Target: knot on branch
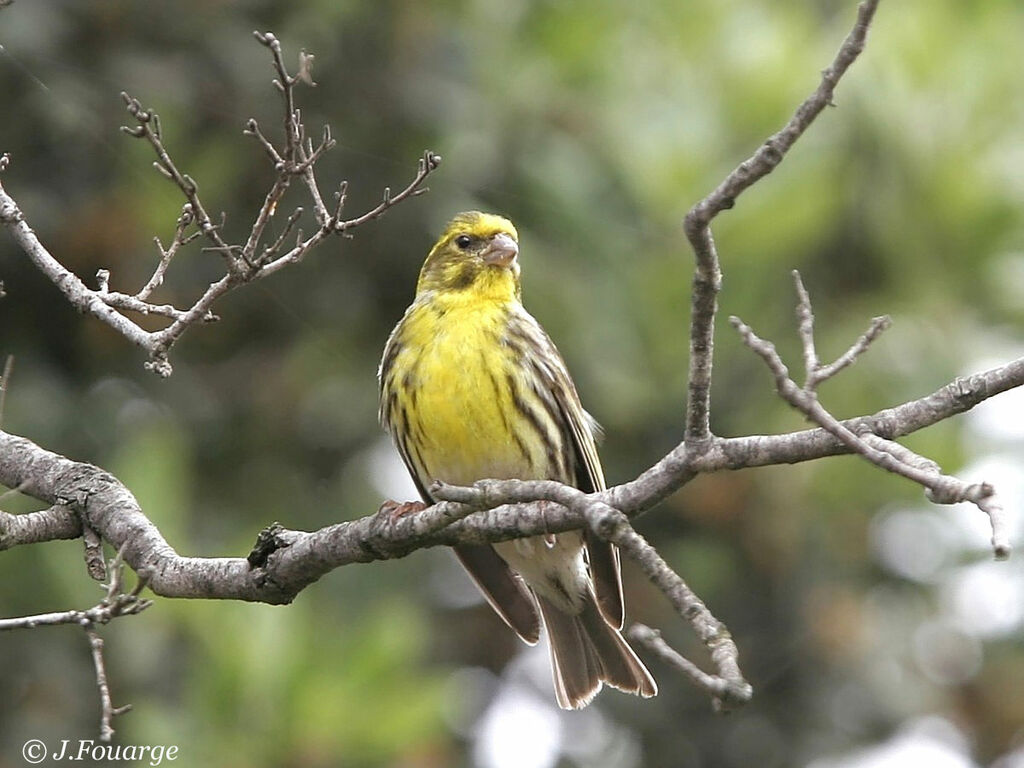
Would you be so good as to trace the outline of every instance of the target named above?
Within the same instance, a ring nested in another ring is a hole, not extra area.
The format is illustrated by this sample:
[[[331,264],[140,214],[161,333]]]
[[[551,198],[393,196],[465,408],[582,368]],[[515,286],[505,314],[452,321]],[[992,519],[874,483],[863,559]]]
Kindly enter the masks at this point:
[[[252,569],[265,567],[270,556],[281,549],[290,546],[290,542],[282,535],[286,529],[277,521],[260,531],[253,547],[246,559]]]
[[[753,698],[753,687],[745,681],[724,680],[720,690],[712,699],[712,710],[717,714],[726,715],[746,705]]]
[[[607,541],[614,541],[617,537],[623,524],[627,522],[626,516],[619,510],[610,505],[598,502],[587,503],[584,509],[587,521],[592,531],[601,539]]]
[[[150,359],[144,363],[144,369],[154,373],[161,378],[169,378],[173,372],[173,368],[168,359],[166,351],[158,351],[153,353]]]
[[[0,223],[7,224],[14,224],[19,223],[24,220],[24,215],[15,203],[8,198],[4,200],[0,207]]]

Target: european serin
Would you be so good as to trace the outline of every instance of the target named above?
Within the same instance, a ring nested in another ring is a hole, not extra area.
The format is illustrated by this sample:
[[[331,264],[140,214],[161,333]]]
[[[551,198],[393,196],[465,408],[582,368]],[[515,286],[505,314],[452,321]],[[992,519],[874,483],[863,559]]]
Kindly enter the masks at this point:
[[[503,217],[477,212],[458,213],[429,253],[420,273],[415,299],[387,341],[379,373],[381,422],[391,435],[425,502],[434,503],[427,490],[435,479],[464,486],[483,478],[553,479],[592,493],[606,487],[595,443],[596,423],[584,410],[562,358],[549,337],[522,305],[516,229]],[[557,701],[562,708],[580,708],[589,703],[604,683],[647,698],[657,693],[655,681],[621,635],[623,605],[618,552],[614,546],[588,533],[577,531],[486,545],[456,545],[455,553],[497,613],[526,643],[535,644],[539,637],[538,609],[547,629]]]

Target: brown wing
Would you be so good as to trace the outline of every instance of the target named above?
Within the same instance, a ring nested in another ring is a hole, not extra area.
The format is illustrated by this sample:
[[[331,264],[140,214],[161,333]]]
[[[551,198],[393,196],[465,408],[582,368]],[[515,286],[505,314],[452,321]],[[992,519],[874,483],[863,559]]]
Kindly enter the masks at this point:
[[[624,609],[619,552],[615,545],[600,538],[588,527],[585,532],[587,556],[598,605],[604,618],[617,629],[621,629],[624,621]],[[576,487],[585,492],[591,493],[605,489],[603,473],[597,453],[594,434],[596,423],[582,408],[574,389],[571,398],[559,397],[559,404],[570,426],[576,457]]]
[[[568,434],[573,456],[570,462],[575,486],[586,493],[605,490],[605,482],[596,444],[600,431],[599,425],[583,408],[565,364],[550,338],[531,317],[533,329],[540,337],[535,341],[547,347],[547,352],[543,357],[547,364],[538,364],[538,372],[550,380],[552,392]],[[619,554],[616,546],[601,539],[588,528],[585,533],[587,556],[599,608],[608,623],[619,630],[623,625],[624,613]]]
[[[529,645],[535,645],[539,640],[540,622],[533,596],[520,578],[512,572],[507,564],[490,545],[457,544],[453,548],[458,558],[496,613]]]

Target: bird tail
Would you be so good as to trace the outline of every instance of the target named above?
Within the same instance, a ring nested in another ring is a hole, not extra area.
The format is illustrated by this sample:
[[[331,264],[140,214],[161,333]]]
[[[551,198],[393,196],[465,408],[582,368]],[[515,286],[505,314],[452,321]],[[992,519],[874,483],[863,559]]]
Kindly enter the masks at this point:
[[[657,686],[652,676],[616,628],[608,624],[598,608],[594,595],[590,593],[582,612],[575,615],[567,613],[542,596],[536,596],[548,635],[556,695],[559,706],[564,709],[579,709],[589,704],[604,683],[623,691],[647,698],[657,695]]]

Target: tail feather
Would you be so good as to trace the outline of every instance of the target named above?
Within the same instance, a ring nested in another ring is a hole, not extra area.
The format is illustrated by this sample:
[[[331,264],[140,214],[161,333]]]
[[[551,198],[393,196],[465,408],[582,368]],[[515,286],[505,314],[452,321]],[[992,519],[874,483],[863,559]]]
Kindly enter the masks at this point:
[[[624,618],[624,607],[618,548],[612,543],[602,540],[588,528],[586,532],[586,550],[597,603],[607,622],[617,629],[622,629]]]
[[[556,695],[559,706],[565,709],[579,709],[589,704],[604,683],[628,693],[649,697],[656,695],[657,685],[646,668],[623,638],[618,630],[605,620],[592,593],[583,611],[575,616],[567,613],[543,597],[536,596],[548,635]]]

